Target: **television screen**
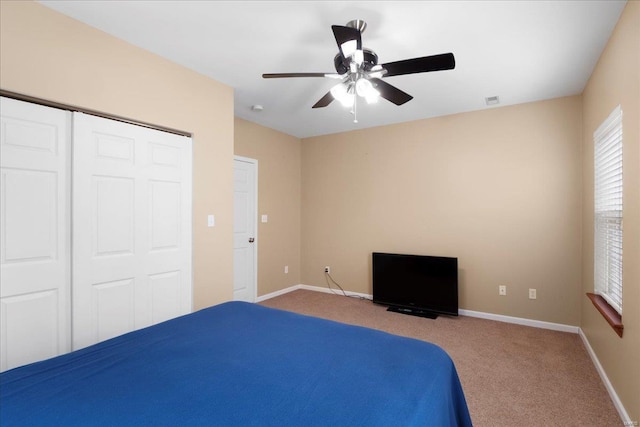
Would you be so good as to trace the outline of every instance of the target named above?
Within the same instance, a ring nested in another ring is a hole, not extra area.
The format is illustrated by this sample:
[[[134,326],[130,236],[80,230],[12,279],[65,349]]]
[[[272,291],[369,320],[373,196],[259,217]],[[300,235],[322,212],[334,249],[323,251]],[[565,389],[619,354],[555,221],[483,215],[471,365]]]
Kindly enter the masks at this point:
[[[458,279],[457,258],[447,257],[380,253],[373,252],[372,256],[373,274],[373,303],[389,306],[390,310],[429,317],[430,314],[458,315]]]

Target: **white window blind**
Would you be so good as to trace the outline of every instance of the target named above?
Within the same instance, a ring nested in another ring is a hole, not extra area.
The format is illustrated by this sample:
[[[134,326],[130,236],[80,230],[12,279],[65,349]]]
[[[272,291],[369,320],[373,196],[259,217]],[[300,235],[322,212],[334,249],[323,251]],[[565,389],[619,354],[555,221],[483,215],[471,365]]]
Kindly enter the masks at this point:
[[[622,111],[619,105],[594,133],[594,144],[595,232],[594,237],[595,293],[602,296],[618,313],[622,314],[622,291],[623,287],[622,278],[623,267],[622,263],[623,215],[623,178],[622,174],[623,158],[623,144]]]

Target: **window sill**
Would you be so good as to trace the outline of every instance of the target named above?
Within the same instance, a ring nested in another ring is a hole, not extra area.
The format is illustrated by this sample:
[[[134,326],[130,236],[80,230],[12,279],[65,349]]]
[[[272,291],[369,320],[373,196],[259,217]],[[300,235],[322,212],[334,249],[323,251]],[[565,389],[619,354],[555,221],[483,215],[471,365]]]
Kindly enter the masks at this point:
[[[619,336],[622,337],[624,327],[622,323],[622,319],[620,314],[609,305],[601,296],[591,293],[587,293],[588,298],[591,300],[593,304]]]

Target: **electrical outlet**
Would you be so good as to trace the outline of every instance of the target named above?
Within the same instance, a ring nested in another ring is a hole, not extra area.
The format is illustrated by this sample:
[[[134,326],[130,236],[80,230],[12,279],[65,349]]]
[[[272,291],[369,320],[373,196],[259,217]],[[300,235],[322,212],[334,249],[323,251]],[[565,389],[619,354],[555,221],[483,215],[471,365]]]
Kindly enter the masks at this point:
[[[529,291],[529,299],[536,299],[537,297],[537,293],[536,289],[530,288]]]
[[[288,274],[289,270],[288,266],[284,266],[284,273],[287,274]]]
[[[499,288],[499,295],[504,296],[506,296],[506,285],[500,285]]]
[[[324,268],[324,272],[326,273],[330,273],[330,266],[325,266]]]

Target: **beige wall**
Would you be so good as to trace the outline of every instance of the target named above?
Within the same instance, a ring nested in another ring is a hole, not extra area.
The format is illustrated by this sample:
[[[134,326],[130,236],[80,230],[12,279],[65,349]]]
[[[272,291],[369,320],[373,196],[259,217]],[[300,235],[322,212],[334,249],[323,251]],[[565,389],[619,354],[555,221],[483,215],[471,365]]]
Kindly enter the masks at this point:
[[[240,119],[235,119],[235,155],[258,159],[258,215],[268,214],[268,223],[258,223],[258,297],[294,285],[300,284],[301,237],[300,233],[301,183],[301,141],[295,137]],[[290,273],[284,274],[284,266],[288,266]]]
[[[640,421],[640,2],[629,1],[583,93],[583,261],[583,288],[581,294],[582,321],[581,326],[584,332],[632,420]],[[617,105],[621,105],[623,113],[623,222],[623,317],[624,331],[622,339],[618,336],[583,294],[594,290],[593,264],[593,133]]]
[[[459,257],[460,274],[460,308],[572,325],[580,323],[581,263],[581,97],[575,96],[547,101],[493,109],[358,131],[305,139],[302,146],[302,283],[325,287],[322,267],[330,264],[333,278],[347,290],[371,294],[371,251],[379,251]],[[528,300],[528,288],[537,288],[537,300]],[[507,296],[498,296],[498,285],[507,285]]]
[[[193,136],[194,176],[194,227],[193,231],[194,285],[194,308],[203,308],[232,298],[232,238],[233,189],[232,172],[233,142],[233,89],[177,65],[35,3],[1,1],[0,6],[0,88],[7,90],[191,132]],[[216,228],[206,228],[206,214],[216,214]]]
[[[269,223],[259,225],[259,296],[298,283],[325,286],[321,267],[331,264],[333,277],[348,290],[371,294],[370,252],[383,251],[458,256],[460,269],[460,302],[461,308],[581,326],[633,420],[640,420],[640,370],[636,359],[640,351],[640,152],[640,45],[640,2],[629,2],[583,95],[559,99],[301,140],[242,120],[235,120],[235,153],[259,160],[259,214],[269,214]],[[0,88],[192,132],[194,141],[194,306],[199,308],[232,299],[233,166],[234,142],[233,95],[232,89],[34,3],[0,1]],[[625,208],[624,337],[619,339],[583,295],[592,289],[592,132],[619,102],[624,112],[625,154]],[[216,214],[216,227],[207,229],[205,219],[209,213]],[[527,300],[527,288],[538,289],[538,300]],[[508,296],[498,297],[497,285],[508,285]]]

